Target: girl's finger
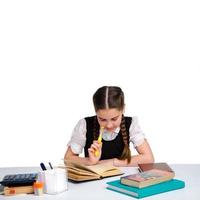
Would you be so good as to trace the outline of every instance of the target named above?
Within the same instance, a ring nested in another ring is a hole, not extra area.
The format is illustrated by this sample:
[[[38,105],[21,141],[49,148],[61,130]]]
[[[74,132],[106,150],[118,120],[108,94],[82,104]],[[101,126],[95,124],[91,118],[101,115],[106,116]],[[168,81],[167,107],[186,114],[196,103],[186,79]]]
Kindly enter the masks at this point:
[[[103,145],[98,142],[93,142],[93,143],[99,150],[101,147]]]
[[[95,150],[99,150],[99,147],[97,145],[93,144],[92,143],[91,148],[93,148]]]
[[[93,148],[89,148],[88,150],[90,153],[94,153],[95,152]]]

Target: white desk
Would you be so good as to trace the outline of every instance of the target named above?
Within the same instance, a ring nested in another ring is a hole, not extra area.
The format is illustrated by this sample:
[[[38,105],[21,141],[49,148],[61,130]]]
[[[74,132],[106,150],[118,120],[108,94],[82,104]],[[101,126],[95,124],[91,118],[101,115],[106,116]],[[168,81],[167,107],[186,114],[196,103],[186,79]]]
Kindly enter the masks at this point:
[[[88,200],[100,200],[104,199],[109,200],[130,200],[135,198],[122,194],[116,192],[110,191],[106,189],[106,182],[120,178],[117,176],[96,181],[92,181],[88,182],[75,184],[70,182],[68,184],[68,191],[61,193],[57,195],[49,195],[45,194],[42,196],[36,196],[32,194],[26,195],[20,195],[7,197],[0,194],[0,200],[16,200],[14,199],[21,200],[39,200],[37,199],[44,200],[42,199],[48,200],[52,199],[53,200],[81,200],[85,199]],[[175,165],[170,165],[174,170],[176,174],[175,178],[179,179],[184,180],[186,185],[185,188],[156,195],[144,198],[150,200],[168,200],[172,199],[185,200],[191,199],[192,200],[200,200],[200,164],[196,164],[192,165],[188,164],[179,164]],[[0,168],[0,181],[5,174],[13,173],[32,172],[36,172],[41,169],[34,167],[36,168]],[[126,174],[133,173],[137,170],[133,168],[121,168]]]

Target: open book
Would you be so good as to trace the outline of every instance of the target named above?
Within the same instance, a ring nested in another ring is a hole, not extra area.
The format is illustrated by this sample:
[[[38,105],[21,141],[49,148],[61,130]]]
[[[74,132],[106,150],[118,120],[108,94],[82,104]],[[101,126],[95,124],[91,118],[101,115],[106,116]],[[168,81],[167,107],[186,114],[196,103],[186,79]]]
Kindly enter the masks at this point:
[[[101,179],[106,177],[115,176],[123,174],[123,173],[119,168],[115,167],[112,165],[103,163],[101,164],[92,165],[88,166],[69,160],[65,160],[65,164],[67,169],[68,177],[68,179],[74,181],[79,182],[83,181],[96,180]]]

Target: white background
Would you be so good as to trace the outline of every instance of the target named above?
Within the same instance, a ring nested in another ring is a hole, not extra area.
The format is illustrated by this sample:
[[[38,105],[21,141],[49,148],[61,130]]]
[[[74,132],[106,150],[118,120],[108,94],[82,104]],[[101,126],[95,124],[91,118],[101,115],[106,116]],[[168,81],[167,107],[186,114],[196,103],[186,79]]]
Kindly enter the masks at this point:
[[[200,122],[199,124],[200,102],[199,88],[200,82],[200,2],[191,0],[185,1],[170,0],[166,1],[107,1],[44,1],[40,0],[28,1],[17,1],[1,0],[0,5],[0,167],[19,166],[37,166],[42,161],[57,164],[63,158],[68,140],[75,125],[80,118],[94,114],[92,102],[92,96],[98,87],[105,85],[118,85],[124,90],[126,103],[126,115],[133,116],[138,116],[140,124],[152,148],[157,162],[162,161],[170,163],[200,163],[199,148]]]

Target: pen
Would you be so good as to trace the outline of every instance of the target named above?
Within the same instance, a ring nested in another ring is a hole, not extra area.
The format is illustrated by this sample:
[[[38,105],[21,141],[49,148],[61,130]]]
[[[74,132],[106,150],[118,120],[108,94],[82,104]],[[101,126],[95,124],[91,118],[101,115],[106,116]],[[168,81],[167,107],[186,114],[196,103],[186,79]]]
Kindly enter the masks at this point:
[[[52,170],[53,168],[50,162],[49,161],[49,165]]]
[[[141,174],[142,171],[138,166],[138,170]]]
[[[46,170],[47,170],[44,164],[45,163],[40,163],[40,165],[43,171]]]
[[[104,127],[102,127],[101,126],[100,131],[98,139],[98,141],[100,144],[102,140],[102,136],[104,129]],[[97,157],[99,155],[99,151],[95,151],[95,156]]]

